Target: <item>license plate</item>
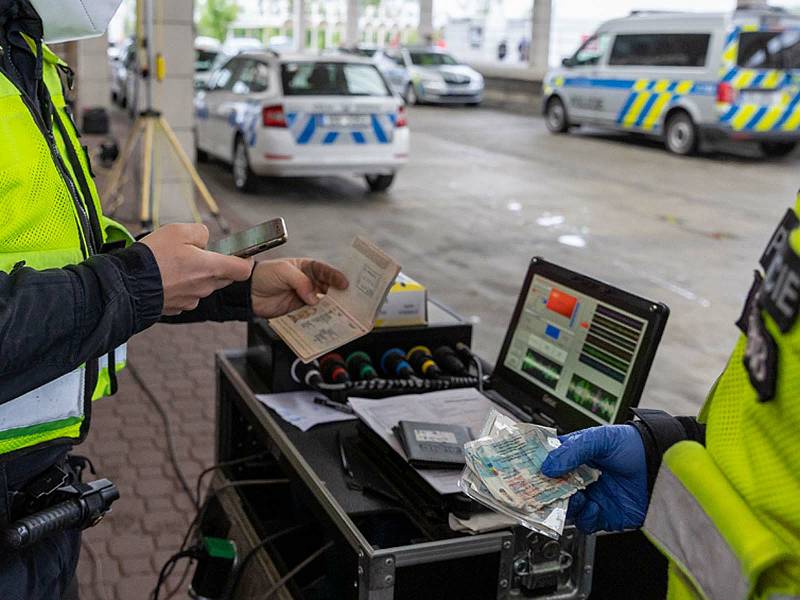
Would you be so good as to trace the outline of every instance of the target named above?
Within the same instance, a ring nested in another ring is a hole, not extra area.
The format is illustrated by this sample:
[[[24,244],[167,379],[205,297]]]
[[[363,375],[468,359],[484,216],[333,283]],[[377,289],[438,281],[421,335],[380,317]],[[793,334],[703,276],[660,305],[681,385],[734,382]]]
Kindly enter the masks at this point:
[[[370,126],[370,119],[369,115],[331,114],[326,115],[322,115],[321,124],[322,127],[337,128],[364,128]]]
[[[769,90],[761,91],[751,90],[741,91],[740,102],[742,104],[752,104],[766,106],[772,106],[782,104],[783,95],[783,91]]]

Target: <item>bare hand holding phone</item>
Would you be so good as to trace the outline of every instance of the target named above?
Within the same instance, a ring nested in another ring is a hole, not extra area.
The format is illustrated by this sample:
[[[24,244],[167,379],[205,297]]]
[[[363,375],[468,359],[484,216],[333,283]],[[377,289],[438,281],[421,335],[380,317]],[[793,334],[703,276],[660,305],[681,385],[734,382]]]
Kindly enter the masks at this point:
[[[276,218],[260,224],[252,228],[232,234],[226,237],[209,243],[207,250],[218,253],[243,258],[247,258],[285,244],[289,238],[283,218]]]

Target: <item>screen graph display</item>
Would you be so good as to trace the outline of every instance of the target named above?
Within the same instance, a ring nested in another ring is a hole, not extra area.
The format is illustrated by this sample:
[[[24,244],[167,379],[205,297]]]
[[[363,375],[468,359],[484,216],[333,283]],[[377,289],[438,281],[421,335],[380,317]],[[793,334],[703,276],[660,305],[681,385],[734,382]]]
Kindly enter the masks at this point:
[[[536,274],[532,280],[524,305],[504,361],[506,367],[543,389],[549,394],[574,407],[599,423],[605,424],[614,422],[648,325],[645,320]]]

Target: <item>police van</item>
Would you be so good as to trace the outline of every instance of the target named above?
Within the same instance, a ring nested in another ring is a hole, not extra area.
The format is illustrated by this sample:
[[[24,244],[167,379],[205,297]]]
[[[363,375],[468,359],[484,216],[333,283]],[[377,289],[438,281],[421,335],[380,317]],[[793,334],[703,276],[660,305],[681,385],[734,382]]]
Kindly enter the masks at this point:
[[[791,152],[800,140],[800,19],[780,9],[766,7],[721,13],[635,12],[628,17],[605,22],[571,57],[563,59],[561,67],[548,73],[545,79],[543,109],[548,130],[562,134],[574,126],[583,124],[659,136],[669,151],[682,155],[695,153],[701,141],[748,140],[759,142],[764,154],[780,157]]]

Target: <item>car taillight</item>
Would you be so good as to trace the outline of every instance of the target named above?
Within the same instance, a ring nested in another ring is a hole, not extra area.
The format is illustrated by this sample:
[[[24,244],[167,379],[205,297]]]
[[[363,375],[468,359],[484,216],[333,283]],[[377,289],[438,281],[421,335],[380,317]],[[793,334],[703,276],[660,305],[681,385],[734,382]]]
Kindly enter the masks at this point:
[[[731,104],[736,101],[736,90],[732,87],[730,83],[724,82],[718,83],[717,92],[717,102],[722,103],[726,103]]]
[[[282,105],[265,106],[262,110],[262,119],[264,127],[287,127],[287,125]]]
[[[397,116],[395,124],[397,128],[406,127],[408,123],[407,119],[405,106],[400,106],[398,109]]]

